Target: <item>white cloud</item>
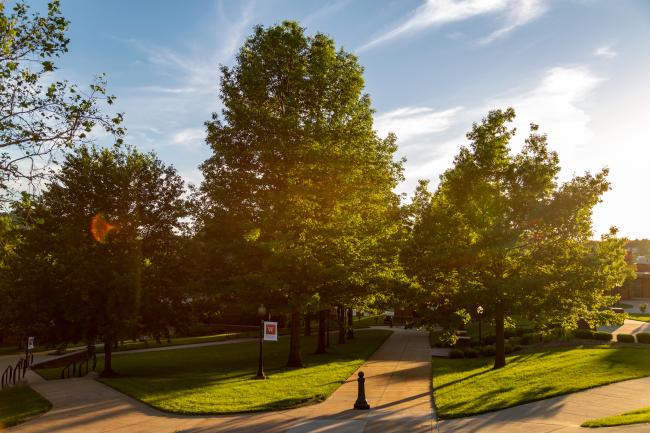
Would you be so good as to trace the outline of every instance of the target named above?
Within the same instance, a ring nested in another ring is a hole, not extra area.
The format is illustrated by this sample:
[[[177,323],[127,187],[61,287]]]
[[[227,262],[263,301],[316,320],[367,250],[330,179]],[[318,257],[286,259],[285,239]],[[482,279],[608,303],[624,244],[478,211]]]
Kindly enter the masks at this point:
[[[604,80],[591,72],[588,68],[580,66],[554,67],[547,70],[539,84],[530,91],[507,98],[502,98],[489,102],[487,109],[513,107],[517,113],[515,124],[519,132],[513,142],[514,151],[519,149],[528,133],[528,126],[530,122],[539,124],[542,132],[547,132],[550,147],[559,152],[563,165],[574,168],[583,167],[586,160],[581,151],[595,136],[590,124],[591,117],[582,106],[583,101],[590,96]]]
[[[182,145],[188,147],[194,147],[197,143],[201,142],[205,139],[206,133],[205,129],[199,128],[187,128],[176,132],[172,135],[170,140],[171,144],[178,145]]]
[[[394,132],[401,143],[407,142],[416,137],[444,131],[448,129],[462,107],[457,107],[441,111],[435,111],[428,107],[403,107],[376,116],[374,125],[379,134],[383,136],[390,132]]]
[[[480,42],[488,43],[505,35],[515,29],[536,19],[545,13],[547,9],[544,0],[428,0],[410,13],[408,18],[402,23],[365,44],[356,51],[361,52],[395,38],[415,33],[432,27],[465,20],[483,15],[494,14],[505,15],[505,24]]]
[[[601,57],[608,58],[608,59],[616,57],[617,53],[618,52],[614,51],[611,45],[606,45],[598,47],[594,53],[595,56]]]
[[[541,0],[518,0],[513,2],[507,7],[506,20],[504,26],[479,41],[483,44],[489,44],[495,40],[503,37],[517,28],[529,23],[542,16],[547,10],[547,5]]]

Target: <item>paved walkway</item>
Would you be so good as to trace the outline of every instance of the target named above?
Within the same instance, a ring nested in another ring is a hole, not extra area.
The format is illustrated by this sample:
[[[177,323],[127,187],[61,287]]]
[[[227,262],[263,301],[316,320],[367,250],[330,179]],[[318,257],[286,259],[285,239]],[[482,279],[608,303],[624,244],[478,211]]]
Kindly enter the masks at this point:
[[[431,397],[430,352],[427,333],[393,328],[394,333],[361,368],[366,375],[367,399],[372,409],[368,411],[351,410],[357,395],[356,373],[323,403],[285,411],[229,416],[197,417],[171,415],[160,412],[126,396],[90,378],[69,379],[62,381],[32,381],[32,387],[53,403],[53,409],[47,413],[12,429],[7,432],[40,433],[114,433],[169,433],[173,432],[192,433],[224,432],[243,433],[265,432],[274,433],[302,433],[306,432],[329,433],[414,432],[431,433],[434,425]]]
[[[597,329],[600,331],[604,331],[612,333],[615,336],[619,334],[637,334],[643,332],[650,332],[650,323],[645,322],[631,319],[626,319],[623,325],[607,326],[602,326]],[[616,337],[614,337],[614,341],[616,341]]]

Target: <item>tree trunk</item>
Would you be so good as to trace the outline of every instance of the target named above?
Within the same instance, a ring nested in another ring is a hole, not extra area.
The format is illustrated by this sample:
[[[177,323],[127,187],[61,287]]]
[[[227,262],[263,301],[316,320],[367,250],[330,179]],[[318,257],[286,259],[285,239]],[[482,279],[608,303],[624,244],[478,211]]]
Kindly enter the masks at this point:
[[[353,322],[353,313],[352,309],[348,309],[347,312],[347,325],[348,323],[347,338],[350,339],[354,339],[354,334],[353,327],[354,323]]]
[[[498,305],[495,314],[495,356],[494,369],[498,369],[503,367],[506,365],[505,354],[505,346],[504,323],[504,315],[503,311],[502,306]]]
[[[318,344],[316,349],[315,354],[320,354],[327,353],[326,346],[327,348],[327,336],[329,333],[326,328],[327,324],[327,320],[328,310],[324,309],[320,309],[318,313]]]
[[[328,308],[327,312],[326,325],[326,348],[329,348],[330,346],[330,311]]]
[[[345,321],[345,311],[342,305],[337,306],[338,331],[339,329],[338,336],[338,344],[343,344],[346,342]]]
[[[306,313],[305,316],[304,321],[305,319],[304,334],[306,336],[310,336],[311,334],[311,313]]]
[[[110,337],[104,337],[104,368],[99,377],[114,377],[115,373],[112,368],[112,356],[113,342]]]
[[[301,315],[299,307],[293,307],[291,314],[291,328],[290,341],[289,358],[287,363],[287,367],[294,367],[298,368],[303,367],[300,350],[300,327]]]

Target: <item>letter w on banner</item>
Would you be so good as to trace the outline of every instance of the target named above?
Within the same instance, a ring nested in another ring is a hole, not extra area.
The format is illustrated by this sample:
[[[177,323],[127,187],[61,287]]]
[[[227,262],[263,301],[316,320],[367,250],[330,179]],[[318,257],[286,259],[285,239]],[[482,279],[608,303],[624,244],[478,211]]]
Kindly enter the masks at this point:
[[[278,339],[278,322],[272,322],[264,321],[264,340],[267,341],[277,341]]]

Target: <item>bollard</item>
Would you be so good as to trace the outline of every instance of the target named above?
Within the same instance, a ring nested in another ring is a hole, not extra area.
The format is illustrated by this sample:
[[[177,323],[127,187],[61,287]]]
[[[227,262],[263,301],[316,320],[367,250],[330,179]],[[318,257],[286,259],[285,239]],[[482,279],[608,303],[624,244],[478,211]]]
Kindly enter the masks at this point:
[[[361,410],[366,410],[371,408],[369,406],[365,396],[365,380],[363,372],[359,372],[357,382],[358,380],[358,397],[354,405],[354,409]]]

